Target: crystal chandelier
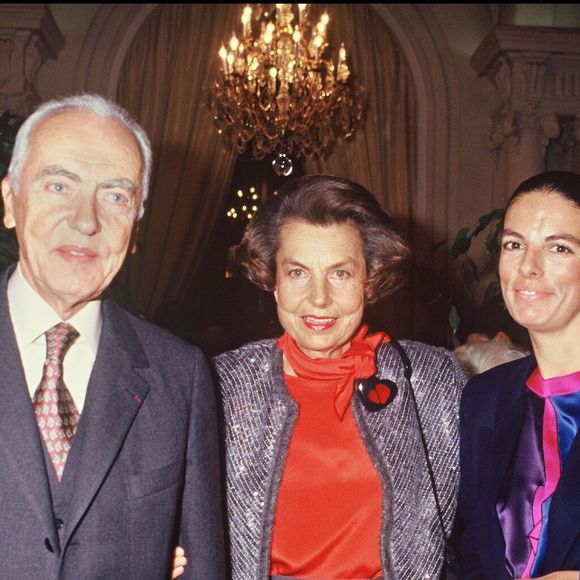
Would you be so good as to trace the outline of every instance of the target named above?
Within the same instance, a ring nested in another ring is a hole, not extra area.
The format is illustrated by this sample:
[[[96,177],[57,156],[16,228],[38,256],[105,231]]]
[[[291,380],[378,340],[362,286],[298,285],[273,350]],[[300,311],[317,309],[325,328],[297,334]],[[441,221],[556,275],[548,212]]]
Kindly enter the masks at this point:
[[[209,104],[213,111],[215,124],[225,143],[239,154],[249,150],[253,158],[261,159],[270,154],[276,154],[273,165],[277,175],[289,175],[292,171],[292,157],[319,156],[338,139],[347,139],[352,135],[362,115],[364,90],[355,84],[346,61],[346,50],[341,43],[335,64],[330,56],[331,48],[327,41],[328,14],[324,13],[314,27],[309,22],[309,4],[280,4],[272,5],[256,4],[245,6],[241,17],[242,29],[240,38],[234,33],[228,44],[220,49],[221,68],[215,84],[208,97]]]

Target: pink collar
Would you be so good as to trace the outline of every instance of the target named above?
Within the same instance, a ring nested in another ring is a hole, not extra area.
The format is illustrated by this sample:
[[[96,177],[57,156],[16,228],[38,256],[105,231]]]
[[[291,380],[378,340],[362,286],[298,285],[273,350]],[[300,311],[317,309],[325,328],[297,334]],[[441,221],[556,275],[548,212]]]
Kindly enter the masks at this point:
[[[580,370],[563,376],[546,379],[542,377],[538,368],[536,368],[526,382],[528,388],[541,397],[546,398],[546,397],[572,394],[580,390]]]

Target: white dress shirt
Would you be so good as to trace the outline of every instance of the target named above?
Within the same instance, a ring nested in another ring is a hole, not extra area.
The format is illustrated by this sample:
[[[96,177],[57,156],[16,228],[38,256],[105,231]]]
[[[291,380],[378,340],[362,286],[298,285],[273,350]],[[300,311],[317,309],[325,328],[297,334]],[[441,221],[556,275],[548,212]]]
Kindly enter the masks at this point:
[[[7,293],[10,314],[30,395],[32,399],[42,377],[42,371],[46,356],[46,343],[45,332],[63,320],[26,281],[18,265],[8,282]],[[90,302],[66,322],[72,325],[81,335],[75,340],[66,354],[63,363],[63,379],[73,398],[79,412],[82,412],[88,384],[95,360],[102,326],[101,301],[96,300]]]

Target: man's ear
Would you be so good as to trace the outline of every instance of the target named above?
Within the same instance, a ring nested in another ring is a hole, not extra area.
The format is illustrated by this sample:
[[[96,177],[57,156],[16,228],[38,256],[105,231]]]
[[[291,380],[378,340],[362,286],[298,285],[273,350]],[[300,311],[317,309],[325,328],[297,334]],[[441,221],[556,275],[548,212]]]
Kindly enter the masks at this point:
[[[1,186],[2,194],[4,205],[4,215],[3,220],[4,226],[8,229],[15,227],[15,223],[13,203],[14,193],[13,189],[7,177],[2,180]]]
[[[273,291],[273,293],[276,303],[278,303],[278,295],[276,287],[275,287]]]

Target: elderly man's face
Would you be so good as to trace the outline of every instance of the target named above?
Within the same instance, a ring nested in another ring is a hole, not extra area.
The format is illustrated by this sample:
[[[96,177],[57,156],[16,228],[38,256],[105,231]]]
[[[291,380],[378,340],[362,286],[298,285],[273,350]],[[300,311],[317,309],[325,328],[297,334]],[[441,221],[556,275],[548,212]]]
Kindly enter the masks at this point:
[[[42,122],[33,130],[24,167],[20,178],[19,191],[15,192],[6,178],[2,184],[5,212],[4,223],[6,227],[15,227],[20,247],[20,264],[26,280],[64,319],[70,318],[89,301],[101,295],[120,269],[130,244],[140,204],[142,159],[138,143],[129,131],[118,121],[102,119],[87,111],[73,110],[53,116]]]

